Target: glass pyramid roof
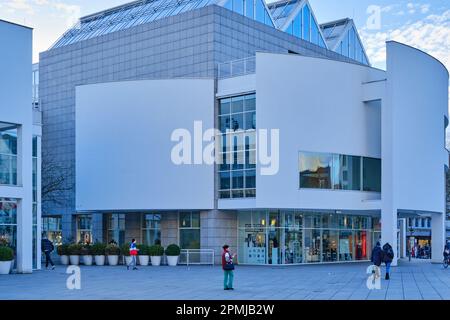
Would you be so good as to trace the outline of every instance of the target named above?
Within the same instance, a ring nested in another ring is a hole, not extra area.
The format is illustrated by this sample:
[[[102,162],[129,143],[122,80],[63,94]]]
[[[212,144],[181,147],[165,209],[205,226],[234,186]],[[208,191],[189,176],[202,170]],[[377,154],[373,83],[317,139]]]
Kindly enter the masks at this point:
[[[81,18],[79,22],[74,27],[69,30],[54,44],[52,48],[56,48],[120,30],[126,29],[134,26],[154,21],[163,18],[176,15],[180,13],[203,7],[212,4],[216,4],[219,0],[139,0],[133,2]]]

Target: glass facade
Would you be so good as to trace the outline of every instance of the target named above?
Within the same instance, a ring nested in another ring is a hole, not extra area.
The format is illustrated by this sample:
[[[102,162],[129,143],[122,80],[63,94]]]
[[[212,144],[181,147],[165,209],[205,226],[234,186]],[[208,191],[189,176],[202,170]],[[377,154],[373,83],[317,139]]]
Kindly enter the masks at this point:
[[[32,140],[32,199],[33,221],[32,227],[33,237],[32,241],[33,255],[33,268],[36,269],[38,265],[37,256],[38,245],[37,242],[38,241],[37,237],[38,227],[37,229],[38,211],[38,193],[37,195],[38,179],[38,137],[34,136]]]
[[[76,216],[76,228],[77,226],[76,235],[76,241],[80,243],[80,242],[85,244],[94,242],[93,241],[92,236],[92,216],[90,215],[80,215]]]
[[[42,217],[42,228],[43,236],[44,234],[47,238],[49,240],[53,243],[55,247],[60,245],[63,243],[62,232],[62,220],[61,216],[56,216],[50,217],[46,216],[48,217]]]
[[[17,143],[17,136],[18,130],[16,125],[0,123],[1,128],[0,129],[0,185],[17,185],[17,150],[18,152]]]
[[[113,214],[107,214],[106,216],[107,230],[107,241],[108,243],[113,242],[117,243],[119,245],[123,245],[125,242],[125,214],[119,214],[115,213]]]
[[[300,188],[326,189],[364,191],[375,192],[381,192],[381,160],[379,159],[356,156],[324,153],[299,152],[299,164]]]
[[[200,249],[200,212],[195,211],[189,212],[179,212],[179,233],[180,245],[181,249]]]
[[[15,251],[17,244],[17,201],[12,199],[4,198],[0,198],[0,240],[7,242]]]
[[[142,225],[143,243],[148,245],[161,244],[161,214],[143,214]]]
[[[223,199],[230,198],[256,197],[256,94],[251,94],[242,96],[233,97],[220,100],[219,117],[219,129],[221,134],[217,139],[219,142],[219,166],[218,170],[219,180],[219,197]]]
[[[239,261],[244,264],[293,264],[369,260],[373,241],[380,233],[379,219],[366,216],[360,216],[289,210],[263,210],[259,211],[244,211],[238,212],[238,253]]]

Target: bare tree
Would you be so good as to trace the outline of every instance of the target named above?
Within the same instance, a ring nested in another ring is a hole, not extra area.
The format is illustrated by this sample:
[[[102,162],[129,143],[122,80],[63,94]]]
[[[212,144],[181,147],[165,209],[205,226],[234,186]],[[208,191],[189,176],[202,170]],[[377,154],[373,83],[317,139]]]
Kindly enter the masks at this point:
[[[69,163],[65,164],[55,161],[54,157],[48,153],[42,156],[42,169],[41,174],[42,178],[41,187],[42,203],[54,203],[63,206],[67,206],[67,192],[73,190],[74,188],[73,184],[69,183],[68,178],[73,172],[73,164]]]

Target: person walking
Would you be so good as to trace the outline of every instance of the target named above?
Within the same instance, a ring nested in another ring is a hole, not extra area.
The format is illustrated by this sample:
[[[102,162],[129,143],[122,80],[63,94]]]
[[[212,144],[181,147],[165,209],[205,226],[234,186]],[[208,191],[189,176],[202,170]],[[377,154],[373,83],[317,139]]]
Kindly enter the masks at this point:
[[[137,262],[136,255],[137,257],[138,251],[136,244],[136,240],[133,238],[129,248],[131,259],[131,261],[129,265],[127,265],[127,270],[129,270],[131,265],[134,268],[131,270],[138,270],[136,266]]]
[[[44,235],[42,239],[41,247],[45,255],[46,261],[46,269],[48,269],[48,267],[49,263],[50,263],[52,267],[51,268],[53,271],[55,268],[55,266],[51,258],[50,254],[54,251],[54,247],[53,243],[49,240],[48,240],[46,236]]]
[[[236,254],[232,255],[229,250],[229,246],[225,244],[223,247],[222,260],[222,266],[224,273],[224,290],[234,290],[233,286],[234,274],[234,270],[235,268],[233,260],[236,256]]]
[[[372,273],[375,273],[374,278],[375,279],[380,277],[380,273],[379,272],[382,261],[382,251],[381,246],[379,241],[378,241],[372,251],[371,257],[371,261],[376,268],[373,269]]]
[[[383,247],[383,262],[385,263],[386,267],[386,272],[385,279],[388,280],[390,279],[390,268],[394,257],[394,253],[391,245],[387,242]]]

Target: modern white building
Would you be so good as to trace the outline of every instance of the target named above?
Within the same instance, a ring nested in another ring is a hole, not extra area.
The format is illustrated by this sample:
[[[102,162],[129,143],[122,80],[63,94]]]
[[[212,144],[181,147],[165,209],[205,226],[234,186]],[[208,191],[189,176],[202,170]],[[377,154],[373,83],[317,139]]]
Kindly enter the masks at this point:
[[[445,130],[448,124],[448,72],[440,62],[423,52],[396,42],[387,42],[387,71],[372,68],[352,20],[346,19],[320,25],[307,1],[284,1],[268,6],[263,1],[201,2],[191,1],[189,10],[170,0],[164,0],[166,7],[152,8],[153,2],[138,1],[83,18],[48,51],[41,54],[39,89],[44,116],[44,147],[54,160],[74,166],[67,175],[62,204],[54,202],[45,206],[44,218],[57,223],[59,229],[46,231],[66,239],[89,242],[113,240],[120,243],[136,238],[139,243],[177,243],[184,249],[209,249],[219,253],[223,244],[228,243],[238,254],[240,263],[271,265],[360,261],[369,260],[374,242],[391,243],[398,258],[405,255],[405,231],[398,220],[425,215],[431,218],[433,260],[440,261],[445,239],[445,175],[448,159],[445,143]],[[221,163],[211,162],[212,152]]]
[[[0,237],[13,247],[16,255],[14,268],[20,273],[30,273],[34,269],[40,269],[40,227],[40,141],[41,133],[40,112],[32,109],[31,100],[32,84],[30,77],[32,70],[32,29],[24,26],[0,20],[0,40],[4,45],[0,51],[0,122]]]

